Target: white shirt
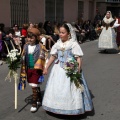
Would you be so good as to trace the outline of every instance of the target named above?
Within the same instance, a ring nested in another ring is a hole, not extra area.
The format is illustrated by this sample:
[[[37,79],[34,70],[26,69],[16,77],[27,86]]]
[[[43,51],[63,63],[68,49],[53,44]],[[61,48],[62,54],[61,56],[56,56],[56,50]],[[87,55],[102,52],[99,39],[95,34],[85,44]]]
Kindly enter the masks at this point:
[[[77,42],[73,42],[67,41],[66,42],[62,43],[64,42],[58,42],[54,44],[51,50],[50,54],[52,55],[56,55],[57,54],[57,50],[64,48],[65,48],[65,50],[72,48],[72,53],[76,56],[83,56],[84,55],[82,50],[80,46]]]
[[[46,38],[44,36],[41,40],[44,46],[45,44],[46,46]]]
[[[20,31],[16,31],[15,34],[16,36],[20,37],[21,36],[21,32]]]
[[[117,18],[113,26],[114,27],[119,27],[120,25],[119,23],[118,25],[118,20]]]
[[[28,54],[32,54],[34,52],[36,45],[30,46],[32,45],[28,45]]]

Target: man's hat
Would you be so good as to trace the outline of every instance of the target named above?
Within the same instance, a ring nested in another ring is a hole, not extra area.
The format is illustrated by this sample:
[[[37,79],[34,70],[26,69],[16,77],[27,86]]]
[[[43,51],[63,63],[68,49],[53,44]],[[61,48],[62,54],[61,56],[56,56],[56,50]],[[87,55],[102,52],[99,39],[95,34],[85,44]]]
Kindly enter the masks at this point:
[[[30,33],[31,33],[37,36],[41,35],[40,34],[40,31],[36,28],[31,28],[27,30],[29,34]]]

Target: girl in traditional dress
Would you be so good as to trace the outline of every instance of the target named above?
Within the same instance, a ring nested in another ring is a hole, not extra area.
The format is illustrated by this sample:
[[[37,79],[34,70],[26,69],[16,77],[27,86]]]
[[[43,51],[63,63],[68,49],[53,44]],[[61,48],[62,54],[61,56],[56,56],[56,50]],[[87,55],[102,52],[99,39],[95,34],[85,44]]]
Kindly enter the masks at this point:
[[[115,31],[113,27],[115,21],[112,17],[112,15],[110,11],[107,11],[107,12],[103,20],[103,28],[99,38],[99,41],[98,46],[100,50],[104,50],[105,53],[107,51],[105,50],[112,49],[117,49],[116,39],[116,35]]]
[[[49,76],[45,92],[42,104],[43,108],[47,111],[58,114],[69,115],[77,115],[85,113],[86,111],[90,111],[94,108],[93,107],[90,94],[85,80],[82,71],[81,74],[81,78],[83,89],[77,88],[74,83],[70,81],[70,77],[67,77],[65,69],[63,67],[66,62],[67,58],[72,57],[74,57],[77,61],[79,65],[78,70],[80,74],[81,69],[83,52],[82,52],[81,48],[78,43],[77,40],[75,32],[72,27],[71,24],[67,23],[65,24],[63,24],[60,28],[60,32],[59,34],[60,38],[54,46],[52,47],[51,52],[51,56],[43,72],[43,74],[47,74],[48,73],[48,69],[54,61],[55,60],[56,60],[52,69]]]
[[[25,78],[27,77],[27,80],[29,84],[32,88],[33,94],[33,101],[32,106],[30,110],[32,112],[36,112],[39,104],[40,104],[41,100],[40,85],[41,82],[43,82],[43,79],[41,79],[42,73],[44,68],[45,60],[45,51],[46,51],[45,47],[41,44],[40,45],[38,39],[40,34],[39,30],[35,28],[31,28],[30,30],[29,28],[28,35],[29,43],[24,46],[23,53],[22,52],[23,56],[23,60],[21,69],[21,73],[20,75],[21,77],[20,81],[21,79],[20,83],[22,82],[22,87],[20,86],[21,84],[19,84],[19,89],[22,90],[24,89],[25,85]],[[25,76],[26,74],[27,76]]]

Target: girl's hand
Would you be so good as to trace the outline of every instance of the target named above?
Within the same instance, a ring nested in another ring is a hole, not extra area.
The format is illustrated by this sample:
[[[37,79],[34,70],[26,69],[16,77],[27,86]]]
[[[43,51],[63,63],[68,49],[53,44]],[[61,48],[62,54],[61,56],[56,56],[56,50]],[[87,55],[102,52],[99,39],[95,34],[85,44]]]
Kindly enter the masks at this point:
[[[48,69],[45,68],[43,71],[43,75],[47,75],[48,73]]]
[[[51,56],[46,66],[43,71],[43,75],[47,75],[48,74],[48,70],[51,65],[56,58],[57,57]]]

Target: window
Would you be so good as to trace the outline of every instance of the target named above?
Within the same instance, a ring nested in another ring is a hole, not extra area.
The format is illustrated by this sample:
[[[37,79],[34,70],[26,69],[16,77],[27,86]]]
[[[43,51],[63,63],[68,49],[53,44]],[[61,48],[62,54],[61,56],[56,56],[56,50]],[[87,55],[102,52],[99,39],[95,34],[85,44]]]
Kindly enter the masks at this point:
[[[12,0],[10,1],[11,11],[11,26],[15,25],[13,24],[19,24],[17,25],[22,26],[23,23],[28,23],[29,19],[28,18],[28,0]]]
[[[46,16],[45,19],[51,21],[56,21],[60,22],[63,21],[63,16],[64,12],[63,14],[64,10],[64,0],[45,0],[46,7],[45,5]]]
[[[64,18],[63,15],[64,17],[63,13],[64,15],[64,1],[62,0],[56,0],[56,20],[60,22],[62,22]]]
[[[89,1],[89,19],[92,20],[93,18],[94,14],[95,13],[91,14],[93,12],[94,8],[94,3],[91,1]]]
[[[84,2],[82,1],[78,1],[78,19],[84,18],[83,17],[84,6]]]
[[[46,20],[54,21],[55,19],[55,0],[46,0],[45,4],[46,2],[45,11],[46,9],[45,13],[46,12],[45,16],[46,14]]]

